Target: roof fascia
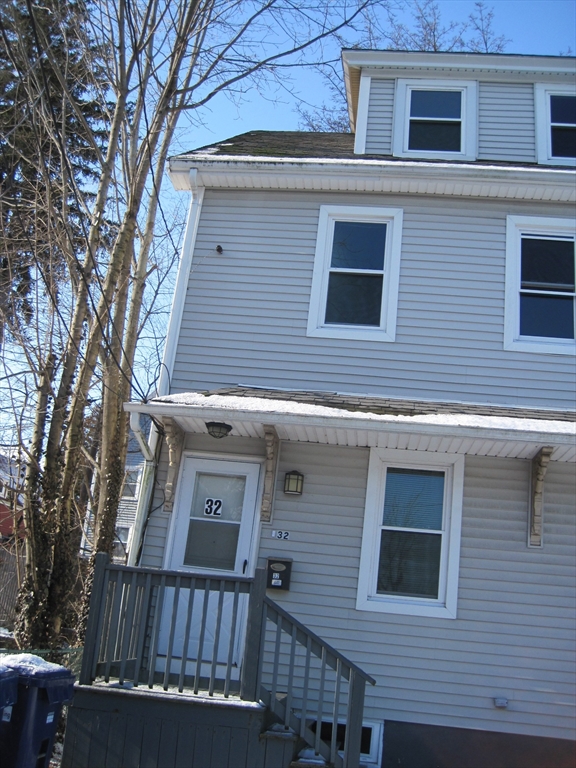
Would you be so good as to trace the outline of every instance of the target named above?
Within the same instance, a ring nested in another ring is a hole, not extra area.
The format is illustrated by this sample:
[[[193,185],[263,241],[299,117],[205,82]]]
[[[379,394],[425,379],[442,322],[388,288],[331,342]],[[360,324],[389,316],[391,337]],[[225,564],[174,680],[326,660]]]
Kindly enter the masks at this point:
[[[423,162],[356,159],[345,160],[316,158],[292,159],[233,156],[216,159],[212,155],[187,157],[180,156],[170,159],[169,174],[176,190],[190,190],[190,168],[197,168],[198,183],[207,188],[327,191],[344,191],[407,194],[429,194],[446,196],[566,202],[576,202],[576,171],[570,168],[554,169],[539,167],[505,167],[462,163],[458,164]]]

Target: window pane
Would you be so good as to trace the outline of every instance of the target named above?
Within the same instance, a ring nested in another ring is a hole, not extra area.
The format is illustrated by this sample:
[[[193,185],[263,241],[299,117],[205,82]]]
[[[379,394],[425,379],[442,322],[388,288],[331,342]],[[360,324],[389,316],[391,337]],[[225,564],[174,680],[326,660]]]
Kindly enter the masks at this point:
[[[245,476],[238,476],[202,473],[198,472],[196,476],[194,495],[191,511],[191,517],[214,520],[233,521],[241,521],[244,498],[246,480]],[[207,500],[212,500],[212,503],[207,505]]]
[[[451,151],[459,152],[461,148],[460,135],[461,127],[459,122],[423,122],[411,120],[409,132],[409,150]]]
[[[574,241],[560,240],[552,240],[523,237],[521,249],[521,288],[527,288],[562,291],[573,291],[575,280],[575,246]]]
[[[325,322],[329,324],[347,324],[354,325],[379,326],[380,322],[382,299],[382,276],[339,273],[331,273],[329,277]]]
[[[386,475],[385,500],[384,504],[383,525],[390,526],[438,530],[442,529],[444,489],[444,472],[434,471],[388,468]]]
[[[411,90],[411,106],[410,117],[451,118],[459,119],[461,116],[461,91],[456,91]]]
[[[380,554],[377,584],[377,593],[382,594],[390,593],[415,597],[438,598],[441,545],[441,534],[414,533],[397,531],[383,530],[381,534]]]
[[[576,129],[572,127],[562,127],[554,126],[552,129],[552,157],[576,157]]]
[[[520,294],[520,335],[527,336],[574,339],[574,301],[573,297],[536,295],[530,294]]]
[[[567,96],[553,95],[550,97],[551,111],[551,122],[553,123],[576,124],[576,96]]]
[[[382,270],[384,266],[384,251],[387,225],[383,223],[349,222],[335,222],[331,267],[336,268],[344,268]]]
[[[189,527],[184,560],[184,564],[188,566],[226,570],[234,570],[238,537],[240,528],[239,524],[218,524],[212,521],[191,519]]]

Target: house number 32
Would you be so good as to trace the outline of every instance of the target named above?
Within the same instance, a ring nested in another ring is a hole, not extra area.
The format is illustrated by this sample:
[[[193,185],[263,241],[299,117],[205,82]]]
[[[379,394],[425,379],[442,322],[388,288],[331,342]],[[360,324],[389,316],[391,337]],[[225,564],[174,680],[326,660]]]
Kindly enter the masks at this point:
[[[206,498],[205,502],[204,513],[205,516],[213,516],[211,517],[221,516],[222,512],[222,500],[220,499]]]

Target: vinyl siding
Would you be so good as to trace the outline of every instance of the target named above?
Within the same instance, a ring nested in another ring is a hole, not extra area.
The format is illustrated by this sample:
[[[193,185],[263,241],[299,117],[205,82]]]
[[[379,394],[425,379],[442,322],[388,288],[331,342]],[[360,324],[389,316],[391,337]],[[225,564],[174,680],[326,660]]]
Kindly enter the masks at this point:
[[[245,384],[418,398],[556,408],[574,407],[574,358],[503,350],[505,247],[506,214],[573,216],[571,206],[361,194],[207,191],[204,201],[172,379],[172,392]],[[306,337],[306,329],[320,204],[329,203],[399,207],[404,209],[404,221],[396,341],[392,343]],[[214,248],[219,244],[223,249],[221,256]]]
[[[482,160],[495,160],[525,162],[536,162],[535,127],[534,87],[530,84],[518,84],[484,83],[480,82],[479,86],[478,107],[478,158]]]
[[[290,592],[272,594],[284,607],[377,679],[377,688],[367,687],[366,720],[389,719],[574,739],[574,562],[575,538],[573,466],[552,464],[546,477],[544,528],[545,546],[540,551],[526,546],[529,462],[468,457],[466,461],[463,525],[458,612],[456,621],[355,611],[355,606],[369,451],[362,449],[282,443],[279,474],[296,467],[305,472],[305,491],[303,497],[288,497],[277,489],[273,521],[262,526],[261,556],[290,557],[294,559]],[[290,541],[279,542],[270,538],[271,527],[290,531]],[[510,704],[507,711],[496,710],[492,703],[495,696],[508,697]]]
[[[392,132],[394,99],[395,81],[371,78],[371,82],[368,112],[365,154],[377,154],[392,155]]]

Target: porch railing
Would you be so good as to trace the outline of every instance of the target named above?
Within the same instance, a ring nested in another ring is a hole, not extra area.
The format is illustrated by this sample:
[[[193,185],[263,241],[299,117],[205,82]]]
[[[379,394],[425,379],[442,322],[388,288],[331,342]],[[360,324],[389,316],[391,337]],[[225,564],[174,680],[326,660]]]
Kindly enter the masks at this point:
[[[96,679],[124,685],[156,687],[194,694],[236,696],[249,701],[262,701],[285,727],[293,730],[319,755],[334,766],[359,766],[365,684],[376,681],[266,596],[265,571],[258,570],[254,579],[239,577],[227,578],[110,564],[106,555],[98,554],[96,563],[81,673],[79,683],[89,685]]]

